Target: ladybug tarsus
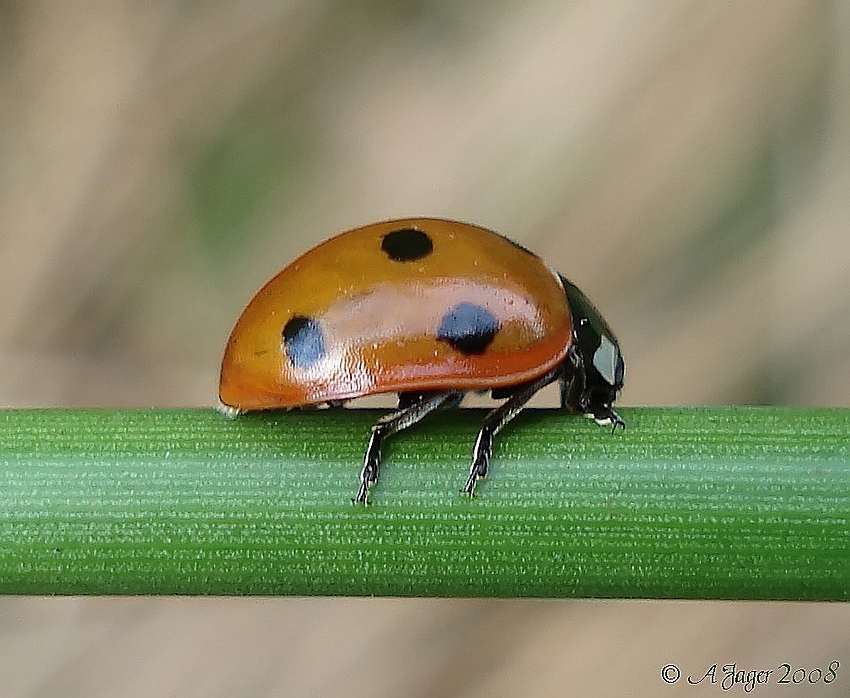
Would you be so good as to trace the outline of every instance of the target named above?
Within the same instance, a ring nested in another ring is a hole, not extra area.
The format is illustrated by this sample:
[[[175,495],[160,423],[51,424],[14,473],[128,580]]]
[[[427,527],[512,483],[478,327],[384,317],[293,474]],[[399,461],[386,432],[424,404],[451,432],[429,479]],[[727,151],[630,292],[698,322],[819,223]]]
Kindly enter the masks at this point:
[[[372,431],[364,459],[364,465],[360,477],[360,485],[356,496],[352,501],[359,504],[367,504],[368,488],[378,480],[379,468],[381,457],[381,446],[383,434],[383,427],[376,424]]]
[[[625,421],[615,412],[609,408],[608,411],[609,414],[608,418],[611,425],[611,430],[612,436],[616,431],[619,426],[625,431],[626,427]]]
[[[558,367],[535,380],[521,386],[511,393],[506,401],[487,415],[477,437],[473,451],[473,461],[467,482],[462,491],[472,497],[477,480],[486,477],[488,470],[490,457],[492,453],[493,441],[496,434],[522,410],[525,405],[538,391],[557,380],[562,379],[564,371],[563,367]]]
[[[474,491],[477,481],[486,477],[488,472],[489,460],[492,454],[493,432],[485,426],[479,431],[473,451],[473,460],[467,481],[461,492],[471,497],[474,497]]]
[[[368,504],[368,489],[378,480],[382,443],[385,438],[418,422],[431,412],[443,406],[453,406],[459,404],[463,397],[463,393],[458,391],[448,391],[444,392],[416,393],[399,393],[399,407],[396,411],[383,416],[373,427],[364,458],[364,464],[360,477],[360,485],[354,502]]]

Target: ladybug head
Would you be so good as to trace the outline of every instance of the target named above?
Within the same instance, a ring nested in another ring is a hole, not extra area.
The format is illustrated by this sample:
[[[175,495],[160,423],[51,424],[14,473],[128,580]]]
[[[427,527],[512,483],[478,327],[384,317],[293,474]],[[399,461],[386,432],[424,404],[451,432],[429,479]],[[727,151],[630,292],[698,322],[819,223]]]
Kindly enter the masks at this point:
[[[610,408],[624,384],[625,364],[616,338],[610,327],[599,312],[582,291],[566,278],[561,277],[572,313],[574,344],[584,381],[575,381],[570,393],[577,389],[580,393],[568,398],[569,406],[595,418],[598,422],[615,425],[623,423]]]

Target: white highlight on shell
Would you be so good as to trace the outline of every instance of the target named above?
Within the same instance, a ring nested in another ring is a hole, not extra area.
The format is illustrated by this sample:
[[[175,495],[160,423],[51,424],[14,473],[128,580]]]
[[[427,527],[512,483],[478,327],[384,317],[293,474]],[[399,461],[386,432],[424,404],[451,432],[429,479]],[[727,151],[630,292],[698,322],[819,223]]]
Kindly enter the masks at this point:
[[[615,383],[617,359],[619,353],[617,347],[608,337],[603,334],[600,338],[600,345],[594,354],[593,359],[593,365],[599,373],[612,387]]]

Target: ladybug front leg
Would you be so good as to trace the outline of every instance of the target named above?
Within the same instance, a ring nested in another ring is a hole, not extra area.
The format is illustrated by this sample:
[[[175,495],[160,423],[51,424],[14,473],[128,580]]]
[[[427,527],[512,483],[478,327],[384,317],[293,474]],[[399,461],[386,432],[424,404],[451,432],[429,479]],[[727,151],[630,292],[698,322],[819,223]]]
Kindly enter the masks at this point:
[[[457,405],[463,397],[463,393],[458,391],[447,391],[449,392],[414,394],[403,393],[399,395],[399,409],[381,418],[373,427],[365,455],[363,468],[360,477],[360,485],[354,502],[366,504],[369,487],[378,480],[382,443],[385,438],[418,422],[431,412],[443,406]]]
[[[560,377],[563,368],[559,367],[554,370],[529,383],[523,384],[503,403],[487,415],[476,439],[473,451],[473,460],[468,479],[462,491],[472,497],[477,480],[486,477],[495,435],[512,419],[520,412],[528,401],[540,390]]]

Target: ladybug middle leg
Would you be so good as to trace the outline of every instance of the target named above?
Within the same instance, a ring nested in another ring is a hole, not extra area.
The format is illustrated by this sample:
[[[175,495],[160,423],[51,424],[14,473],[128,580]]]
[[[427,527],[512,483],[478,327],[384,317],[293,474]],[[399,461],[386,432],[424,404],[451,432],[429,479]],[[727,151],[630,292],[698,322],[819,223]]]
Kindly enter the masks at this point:
[[[526,403],[540,390],[561,377],[563,369],[560,366],[537,379],[517,387],[504,403],[487,414],[476,439],[473,451],[473,460],[468,479],[461,492],[473,496],[477,480],[486,477],[495,435],[512,419],[521,411]]]
[[[399,406],[397,410],[383,417],[373,426],[371,436],[365,453],[364,464],[360,477],[360,486],[353,502],[367,504],[368,488],[377,481],[381,457],[381,447],[384,439],[416,423],[438,408],[446,406],[455,406],[460,403],[464,395],[463,391],[452,391],[433,393],[399,393]]]

